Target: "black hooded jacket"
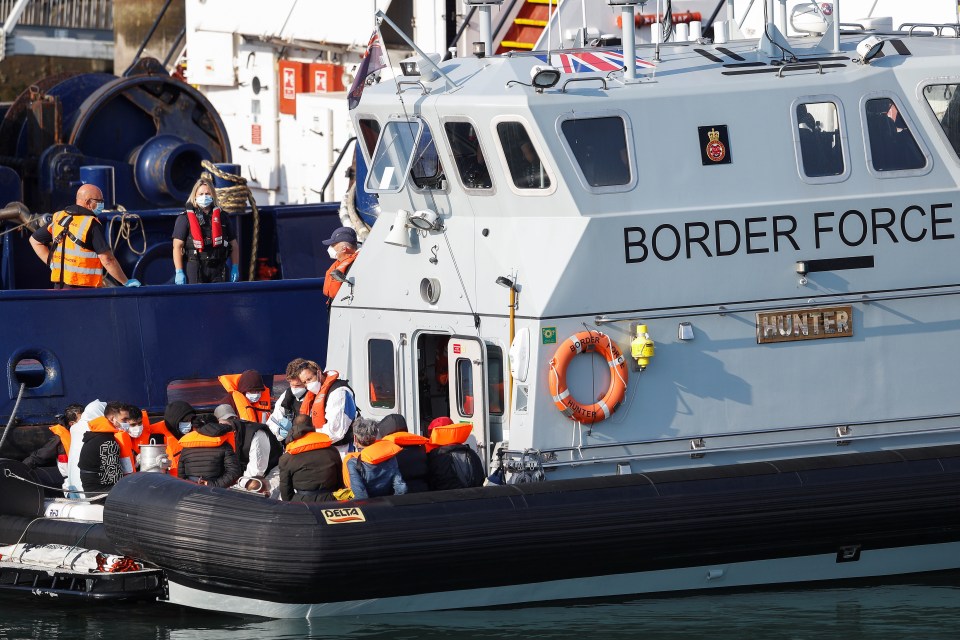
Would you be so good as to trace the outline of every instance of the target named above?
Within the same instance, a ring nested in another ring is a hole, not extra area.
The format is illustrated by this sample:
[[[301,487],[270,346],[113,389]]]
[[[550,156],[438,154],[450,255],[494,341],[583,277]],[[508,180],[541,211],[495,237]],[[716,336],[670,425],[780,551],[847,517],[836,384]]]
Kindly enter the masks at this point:
[[[246,469],[249,462],[250,447],[256,433],[262,431],[266,435],[270,447],[267,467],[264,474],[268,473],[276,467],[283,452],[283,446],[264,424],[243,420],[235,416],[226,420],[234,430],[237,449],[237,454],[242,471]]]
[[[427,453],[424,445],[400,445],[402,450],[397,454],[396,458],[400,471],[401,476],[407,485],[409,493],[429,491]],[[391,434],[401,432],[408,432],[407,424],[403,416],[399,414],[389,414],[378,423],[378,430],[381,439]]]
[[[228,442],[216,447],[184,447],[180,454],[178,465],[178,477],[186,479],[195,478],[203,478],[210,486],[221,487],[230,487],[240,478],[242,471],[237,455]],[[225,424],[221,424],[212,415],[200,418],[205,421],[196,429],[202,436],[219,437],[232,432],[232,426]]]
[[[164,413],[164,420],[166,428],[173,436],[179,440],[183,435],[179,429],[179,423],[190,421],[197,412],[188,402],[178,400],[168,404]]]

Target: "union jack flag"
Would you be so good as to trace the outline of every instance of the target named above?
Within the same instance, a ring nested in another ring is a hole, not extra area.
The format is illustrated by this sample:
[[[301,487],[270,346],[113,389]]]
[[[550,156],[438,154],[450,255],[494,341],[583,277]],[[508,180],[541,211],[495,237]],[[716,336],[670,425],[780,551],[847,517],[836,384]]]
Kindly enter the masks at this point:
[[[595,72],[605,72],[621,70],[625,67],[625,57],[622,49],[612,51],[598,51],[594,52],[584,51],[573,53],[555,53],[551,55],[549,63],[546,55],[537,55],[536,58],[555,67],[563,73],[568,74]],[[638,57],[634,59],[638,68],[654,68],[656,64]]]

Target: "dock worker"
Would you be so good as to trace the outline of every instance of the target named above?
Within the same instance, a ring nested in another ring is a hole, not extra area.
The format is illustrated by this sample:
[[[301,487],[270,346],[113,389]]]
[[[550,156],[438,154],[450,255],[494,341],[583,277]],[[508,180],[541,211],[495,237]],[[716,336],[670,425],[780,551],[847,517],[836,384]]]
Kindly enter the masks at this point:
[[[51,281],[55,289],[80,288],[93,288],[101,286],[104,270],[121,285],[129,287],[138,287],[142,284],[136,279],[127,277],[115,257],[106,240],[102,225],[97,216],[103,209],[103,196],[101,190],[93,184],[85,184],[78,189],[75,204],[53,214],[52,221],[48,226],[37,229],[30,238],[30,243],[37,256],[47,264],[51,271]]]
[[[130,434],[131,414],[135,411],[139,421],[139,410],[119,402],[108,402],[103,409],[103,415],[89,421],[89,429],[82,437],[82,444],[77,461],[79,471],[80,487],[85,493],[97,493],[108,492],[122,477],[135,471],[135,461]]]
[[[265,385],[263,378],[258,371],[251,369],[239,374],[222,375],[217,378],[228,394],[217,404],[229,404],[240,418],[253,422],[266,423],[271,411],[271,397],[270,388]]]
[[[181,450],[178,462],[178,477],[190,480],[199,484],[217,487],[230,487],[240,478],[242,469],[235,451],[235,438],[232,426],[221,424],[213,414],[200,414],[194,420],[194,430],[180,439]]]
[[[231,265],[229,278],[231,283],[239,281],[239,246],[232,229],[228,215],[220,209],[215,189],[211,181],[201,177],[194,185],[187,201],[187,208],[175,221],[172,236],[175,285],[187,284],[225,282],[227,278],[228,246]]]
[[[279,463],[280,498],[284,501],[301,502],[320,502],[335,501],[334,493],[343,487],[341,456],[327,435],[316,431],[307,415],[298,415],[293,421],[291,435],[292,441],[287,445]]]
[[[404,494],[408,492],[408,488],[402,477],[396,457],[401,450],[400,446],[387,440],[380,440],[378,426],[374,421],[360,418],[355,423],[353,429],[354,436],[359,455],[348,459],[346,463],[350,482],[350,487],[356,499]]]
[[[272,497],[278,488],[278,463],[284,448],[264,424],[239,419],[231,405],[221,404],[215,409],[214,414],[222,424],[228,425],[233,429],[237,454],[241,469],[240,486],[246,489],[262,492]]]
[[[293,420],[300,412],[301,403],[307,392],[305,385],[299,380],[298,373],[302,364],[307,361],[303,358],[296,358],[286,365],[285,378],[289,386],[277,399],[272,413],[266,422],[267,426],[279,442],[285,442],[289,436]]]
[[[329,309],[340,289],[342,282],[333,277],[334,271],[339,272],[341,277],[345,277],[351,266],[358,256],[358,240],[356,232],[353,228],[344,226],[334,230],[329,239],[322,241],[324,245],[328,246],[328,254],[334,261],[328,269],[325,276],[323,292],[327,297],[327,305]]]
[[[353,450],[353,435],[350,428],[358,414],[354,394],[346,380],[339,378],[339,373],[333,370],[321,371],[316,362],[307,360],[298,367],[298,379],[305,385],[307,392],[301,404],[300,413],[310,416],[315,429],[329,436],[333,444],[343,456]]]
[[[40,483],[50,486],[61,486],[67,474],[67,464],[71,441],[70,427],[79,421],[84,409],[84,405],[76,404],[70,404],[65,409],[63,413],[57,416],[57,422],[48,428],[52,433],[51,438],[41,447],[30,454],[22,462],[39,477]]]

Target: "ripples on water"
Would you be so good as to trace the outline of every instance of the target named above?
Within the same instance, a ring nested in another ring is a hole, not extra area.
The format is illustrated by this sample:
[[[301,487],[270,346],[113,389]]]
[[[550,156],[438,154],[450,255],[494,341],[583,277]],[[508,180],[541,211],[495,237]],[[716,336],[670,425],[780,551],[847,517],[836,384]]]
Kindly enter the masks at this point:
[[[92,639],[221,640],[326,638],[405,639],[428,640],[444,638],[481,639],[673,639],[853,640],[895,639],[954,640],[960,637],[960,574],[932,582],[841,589],[793,590],[636,599],[622,602],[475,611],[458,611],[304,620],[252,620],[199,612],[166,605],[62,605],[47,601],[0,598],[0,638],[42,640]]]

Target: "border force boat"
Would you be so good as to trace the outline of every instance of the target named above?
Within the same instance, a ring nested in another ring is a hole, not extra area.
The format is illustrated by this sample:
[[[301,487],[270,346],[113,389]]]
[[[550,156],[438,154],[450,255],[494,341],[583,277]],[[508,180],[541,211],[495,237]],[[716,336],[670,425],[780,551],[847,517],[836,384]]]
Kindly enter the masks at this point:
[[[106,502],[103,525],[119,551],[164,568],[172,601],[198,607],[282,617],[469,607],[604,596],[872,577],[960,569],[960,410],[953,382],[960,313],[956,196],[960,170],[960,42],[957,25],[882,33],[840,29],[839,2],[823,19],[823,37],[785,38],[771,1],[761,42],[691,43],[636,47],[629,27],[619,46],[489,56],[489,41],[472,57],[447,60],[418,52],[395,82],[368,82],[352,115],[370,168],[365,187],[379,196],[382,212],[331,313],[327,365],[352,381],[365,418],[401,412],[419,434],[437,415],[472,424],[476,447],[501,485],[362,500],[332,506],[274,503],[241,493],[196,486],[157,474],[136,474],[118,484]],[[617,1],[625,25],[633,25],[634,2]]]

